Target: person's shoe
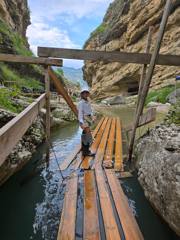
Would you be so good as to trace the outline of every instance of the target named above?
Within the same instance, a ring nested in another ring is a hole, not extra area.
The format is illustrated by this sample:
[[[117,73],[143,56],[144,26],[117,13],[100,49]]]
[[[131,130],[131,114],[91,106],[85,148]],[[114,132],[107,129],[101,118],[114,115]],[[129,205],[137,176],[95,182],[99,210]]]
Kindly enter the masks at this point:
[[[81,154],[85,157],[86,156],[94,157],[95,155],[95,153],[93,153],[90,151],[86,152],[84,152]]]
[[[95,153],[93,153],[90,151],[89,151],[86,156],[94,157],[95,155]]]

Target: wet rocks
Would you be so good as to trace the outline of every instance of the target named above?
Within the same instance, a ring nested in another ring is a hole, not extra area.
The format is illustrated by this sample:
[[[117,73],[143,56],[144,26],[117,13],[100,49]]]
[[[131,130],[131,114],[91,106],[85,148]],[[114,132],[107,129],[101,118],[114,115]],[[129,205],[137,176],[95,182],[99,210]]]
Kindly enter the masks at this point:
[[[173,124],[168,125],[162,124],[150,130],[144,137],[140,139],[136,147],[137,162],[138,170],[138,178],[140,183],[144,190],[145,195],[154,207],[176,233],[180,235],[180,127]]]
[[[11,112],[7,110],[1,109],[0,107],[0,127],[4,126],[5,124],[16,116],[16,114]]]
[[[121,95],[117,96],[104,99],[102,102],[103,103],[109,105],[114,105],[125,104],[125,98]]]

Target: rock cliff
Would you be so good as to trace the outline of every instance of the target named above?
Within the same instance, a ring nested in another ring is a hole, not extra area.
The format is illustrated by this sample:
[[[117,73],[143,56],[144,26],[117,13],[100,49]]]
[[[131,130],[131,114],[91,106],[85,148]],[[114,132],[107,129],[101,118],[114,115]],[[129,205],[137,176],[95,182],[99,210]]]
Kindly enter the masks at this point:
[[[163,0],[136,0],[132,1],[128,0],[116,0],[110,4],[102,23],[94,32],[92,32],[90,37],[85,43],[84,48],[90,50],[120,51],[135,52],[144,52],[146,44],[147,36],[149,27],[153,25],[153,31],[151,49],[150,51],[152,52],[159,28],[159,26],[163,12],[165,1]],[[86,61],[83,71],[84,71],[84,77],[92,88],[92,94],[95,99],[100,99],[120,94],[125,95],[129,95],[137,93],[140,74],[141,65],[132,64],[110,63]],[[180,0],[174,0],[163,41],[162,43],[160,52],[163,54],[169,53],[170,54],[180,54]],[[174,83],[175,76],[179,71],[178,67],[156,66],[152,81],[151,87],[156,89],[170,84]]]
[[[27,2],[27,0],[1,0],[0,3],[0,18],[5,22],[6,22],[9,27],[14,31],[18,32],[22,37],[26,38],[26,30],[28,26],[30,23],[30,17],[29,10]]]
[[[30,15],[27,0],[0,0],[0,52],[10,54],[18,54],[26,56],[33,56],[32,52],[29,50],[29,46],[28,41],[26,37],[26,31],[27,27],[30,23]],[[22,89],[22,85],[28,88],[35,88],[38,86],[39,82],[44,80],[41,69],[36,66],[28,64],[9,63],[3,64],[5,63],[0,62],[0,83],[6,86],[10,86],[6,83],[17,82],[21,82],[18,87]]]

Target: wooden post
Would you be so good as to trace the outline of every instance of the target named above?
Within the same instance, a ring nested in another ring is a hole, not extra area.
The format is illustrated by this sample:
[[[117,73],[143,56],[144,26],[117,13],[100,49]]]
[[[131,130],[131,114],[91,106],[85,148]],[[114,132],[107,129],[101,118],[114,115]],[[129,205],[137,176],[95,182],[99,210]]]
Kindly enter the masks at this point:
[[[138,105],[139,107],[139,102],[141,98],[143,86],[144,80],[146,75],[147,65],[148,64],[144,64],[142,68],[140,80],[139,86],[138,97],[137,102],[136,112],[137,114]],[[146,50],[145,48],[145,53],[149,53],[150,51],[151,44],[152,38],[152,31],[153,27],[151,27],[153,26],[149,27],[147,39]]]
[[[49,140],[50,142],[50,84],[49,71],[48,73],[49,67],[46,67],[45,70],[45,84],[46,100],[46,122],[45,120],[46,126],[46,139],[47,145],[46,158],[46,162],[49,163],[49,159],[50,147]]]
[[[45,84],[46,100],[46,135],[49,140],[50,138],[50,82],[48,70],[49,67],[48,66],[45,70]]]
[[[145,79],[144,84],[142,91],[141,100],[140,98],[139,106],[137,112],[135,116],[134,124],[131,137],[129,148],[129,161],[131,161],[132,157],[134,142],[136,133],[136,129],[138,125],[141,113],[142,113],[146,97],[148,93],[149,88],[151,81],[154,69],[157,61],[160,48],[164,33],[167,22],[171,7],[172,3],[172,0],[167,0],[166,3],[159,31],[153,54],[152,55],[150,63],[147,74]]]

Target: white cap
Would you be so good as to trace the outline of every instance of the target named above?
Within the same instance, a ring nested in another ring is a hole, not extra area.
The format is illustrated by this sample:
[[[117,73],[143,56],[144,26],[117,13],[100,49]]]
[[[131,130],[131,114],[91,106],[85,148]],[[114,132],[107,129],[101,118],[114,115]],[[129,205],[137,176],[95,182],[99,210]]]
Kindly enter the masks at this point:
[[[81,89],[81,93],[85,92],[89,92],[89,89],[86,87]]]

